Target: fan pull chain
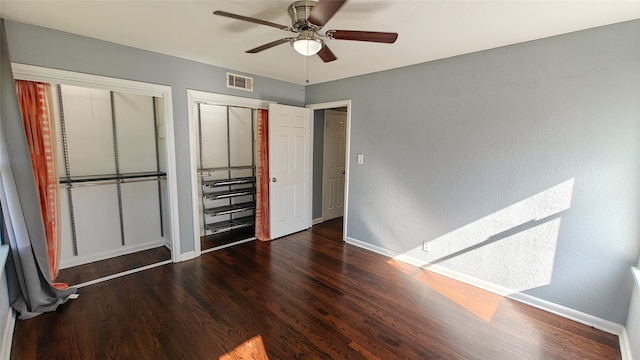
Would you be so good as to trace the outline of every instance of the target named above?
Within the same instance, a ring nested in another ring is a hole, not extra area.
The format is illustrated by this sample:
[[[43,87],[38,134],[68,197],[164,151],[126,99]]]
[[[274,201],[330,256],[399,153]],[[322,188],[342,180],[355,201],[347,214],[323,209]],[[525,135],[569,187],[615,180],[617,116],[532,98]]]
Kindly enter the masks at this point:
[[[306,56],[304,56],[304,62],[305,72],[306,80],[306,84],[309,84],[309,78],[308,73],[309,75],[308,66],[308,57]]]

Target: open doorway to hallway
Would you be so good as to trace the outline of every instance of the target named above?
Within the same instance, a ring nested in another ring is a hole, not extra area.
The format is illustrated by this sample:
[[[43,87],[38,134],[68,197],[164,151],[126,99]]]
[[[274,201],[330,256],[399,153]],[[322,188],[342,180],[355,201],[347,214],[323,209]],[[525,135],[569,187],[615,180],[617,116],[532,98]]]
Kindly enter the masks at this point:
[[[348,182],[349,164],[350,100],[330,103],[307,105],[314,110],[313,119],[313,134],[312,211],[312,225],[323,224],[322,228],[334,228],[339,227],[341,231],[340,238],[344,239],[347,227]]]

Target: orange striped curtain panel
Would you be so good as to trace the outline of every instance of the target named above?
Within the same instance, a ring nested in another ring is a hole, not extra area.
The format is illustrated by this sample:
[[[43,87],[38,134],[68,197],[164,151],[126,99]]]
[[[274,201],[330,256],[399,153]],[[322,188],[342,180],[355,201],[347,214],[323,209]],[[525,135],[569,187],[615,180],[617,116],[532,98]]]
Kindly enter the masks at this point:
[[[38,192],[46,239],[47,254],[50,277],[49,281],[53,283],[59,270],[60,247],[60,240],[58,222],[58,180],[55,163],[55,123],[51,113],[51,96],[49,84],[29,81],[17,80],[15,82],[22,119],[30,154],[36,185]],[[66,288],[66,284],[52,284],[58,288]]]
[[[266,241],[270,240],[269,219],[269,173],[268,150],[268,110],[259,109],[257,112],[257,152],[256,175],[256,206],[255,235],[258,240]]]

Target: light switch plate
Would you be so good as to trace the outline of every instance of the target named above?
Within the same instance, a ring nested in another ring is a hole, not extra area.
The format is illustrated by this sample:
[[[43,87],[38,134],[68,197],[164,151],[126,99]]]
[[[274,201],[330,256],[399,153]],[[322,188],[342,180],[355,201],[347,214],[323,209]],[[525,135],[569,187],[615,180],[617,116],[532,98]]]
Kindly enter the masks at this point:
[[[357,163],[359,164],[363,164],[364,158],[362,153],[358,153],[357,156]]]

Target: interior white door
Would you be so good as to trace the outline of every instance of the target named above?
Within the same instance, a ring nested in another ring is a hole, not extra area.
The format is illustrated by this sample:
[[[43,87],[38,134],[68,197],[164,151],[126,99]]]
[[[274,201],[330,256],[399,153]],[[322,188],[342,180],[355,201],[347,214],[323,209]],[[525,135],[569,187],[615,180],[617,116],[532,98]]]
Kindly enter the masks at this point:
[[[333,110],[325,110],[324,150],[323,181],[323,220],[328,220],[343,216],[344,212],[344,193],[345,171],[346,123],[346,112],[342,112]]]
[[[270,238],[274,239],[309,228],[311,224],[310,203],[310,150],[311,128],[310,123],[311,109],[275,104],[269,104],[269,162],[270,186]]]

